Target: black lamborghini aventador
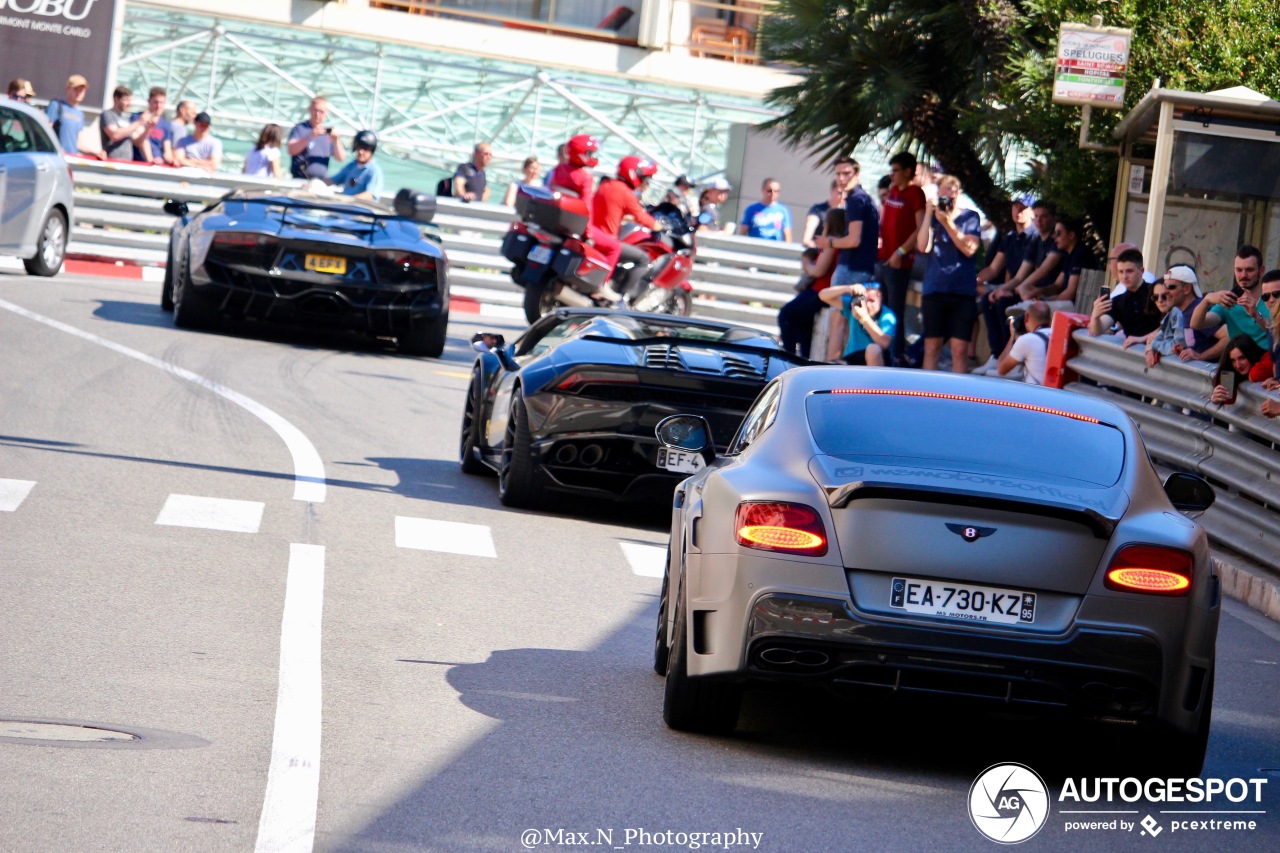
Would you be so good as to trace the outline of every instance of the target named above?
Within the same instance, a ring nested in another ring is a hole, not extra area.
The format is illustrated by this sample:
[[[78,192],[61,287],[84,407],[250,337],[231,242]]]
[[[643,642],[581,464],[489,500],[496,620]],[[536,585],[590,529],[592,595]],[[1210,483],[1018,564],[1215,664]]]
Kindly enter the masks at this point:
[[[775,376],[806,361],[783,351],[775,338],[757,330],[713,321],[595,309],[562,309],[544,316],[510,345],[499,334],[478,334],[472,343],[480,353],[473,369],[461,427],[460,465],[470,475],[494,470],[499,476],[499,498],[507,506],[530,507],[539,505],[548,492],[574,492],[599,500],[669,500],[675,484],[701,466],[702,457],[662,449],[654,437],[654,426],[669,414],[697,412],[709,420],[717,447],[725,448],[757,394]]]
[[[340,196],[322,196],[302,190],[236,190],[191,216],[184,202],[169,200],[164,210],[180,218],[171,234],[161,306],[174,312],[175,325],[186,328],[213,328],[222,316],[245,317],[312,327],[349,329],[396,339],[399,350],[408,354],[438,357],[444,349],[449,306],[445,252],[419,227],[434,217],[435,197],[403,190],[396,197],[394,210],[382,204]]]

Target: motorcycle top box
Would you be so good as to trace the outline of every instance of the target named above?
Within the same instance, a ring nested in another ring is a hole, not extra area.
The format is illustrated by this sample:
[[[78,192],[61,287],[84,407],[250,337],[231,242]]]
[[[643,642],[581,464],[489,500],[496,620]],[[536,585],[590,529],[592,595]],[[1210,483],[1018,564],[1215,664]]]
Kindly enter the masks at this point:
[[[572,195],[536,187],[524,186],[518,190],[515,207],[519,218],[546,230],[564,236],[585,237],[589,220],[589,210],[584,200]]]

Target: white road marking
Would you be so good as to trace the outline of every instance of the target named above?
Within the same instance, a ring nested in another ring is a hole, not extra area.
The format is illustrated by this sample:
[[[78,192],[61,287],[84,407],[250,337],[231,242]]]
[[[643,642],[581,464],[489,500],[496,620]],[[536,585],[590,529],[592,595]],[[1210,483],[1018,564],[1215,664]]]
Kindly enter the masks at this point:
[[[291,454],[295,473],[294,499],[314,503],[324,502],[326,494],[326,481],[323,463],[315,447],[303,433],[284,418],[256,401],[219,383],[173,364],[29,310],[4,300],[0,300],[1,308],[96,344],[159,369],[204,388],[239,406],[261,420],[279,436]]]
[[[489,526],[399,516],[395,517],[395,539],[397,547],[484,557],[496,558],[496,552]]]
[[[254,853],[310,853],[314,843],[318,797],[321,737],[321,635],[325,550],[323,546],[291,543],[282,623],[278,694],[270,765]]]
[[[664,576],[666,565],[666,547],[629,542],[618,542],[624,555],[628,561],[634,574],[638,576],[660,578]]]
[[[209,529],[235,532],[256,533],[259,529],[265,505],[260,502],[215,498],[176,494],[170,494],[155,522],[159,525]]]
[[[0,478],[0,511],[9,512],[16,511],[30,493],[36,482],[31,481]]]

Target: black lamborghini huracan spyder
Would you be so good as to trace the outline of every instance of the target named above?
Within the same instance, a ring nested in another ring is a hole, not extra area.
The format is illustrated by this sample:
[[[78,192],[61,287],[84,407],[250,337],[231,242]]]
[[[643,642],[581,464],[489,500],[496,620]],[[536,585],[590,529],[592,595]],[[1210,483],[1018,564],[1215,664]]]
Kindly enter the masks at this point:
[[[548,492],[570,492],[605,500],[669,500],[675,484],[699,467],[702,458],[668,451],[657,443],[653,429],[660,420],[674,413],[697,413],[709,420],[717,447],[725,448],[757,394],[775,376],[806,361],[783,351],[775,338],[757,330],[714,321],[596,309],[562,309],[544,316],[510,345],[500,335],[478,334],[472,344],[480,352],[473,369],[461,427],[460,464],[464,473],[498,472],[500,500],[507,506],[530,507],[539,505]]]

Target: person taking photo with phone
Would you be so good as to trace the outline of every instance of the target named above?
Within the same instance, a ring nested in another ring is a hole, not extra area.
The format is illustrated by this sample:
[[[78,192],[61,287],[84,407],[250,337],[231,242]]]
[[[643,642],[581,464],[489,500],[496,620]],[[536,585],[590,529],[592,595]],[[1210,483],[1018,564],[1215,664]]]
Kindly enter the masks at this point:
[[[1250,381],[1261,381],[1267,379],[1270,368],[1263,364],[1267,354],[1249,335],[1242,334],[1235,337],[1229,341],[1219,364],[1214,381],[1215,385],[1210,396],[1210,402],[1220,406],[1234,404],[1239,384]]]
[[[1234,285],[1230,291],[1225,290],[1208,293],[1192,313],[1191,323],[1192,329],[1211,332],[1220,325],[1226,325],[1231,340],[1245,333],[1261,348],[1269,349],[1271,310],[1260,298],[1262,269],[1262,253],[1254,246],[1245,244],[1240,247],[1233,262]]]

